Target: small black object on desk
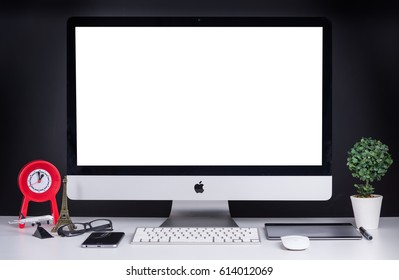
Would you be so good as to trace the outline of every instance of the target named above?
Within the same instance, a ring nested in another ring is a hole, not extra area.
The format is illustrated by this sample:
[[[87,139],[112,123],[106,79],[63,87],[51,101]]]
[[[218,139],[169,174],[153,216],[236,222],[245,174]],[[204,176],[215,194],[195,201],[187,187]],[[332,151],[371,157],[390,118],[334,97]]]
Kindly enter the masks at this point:
[[[41,228],[41,223],[39,222],[38,221],[36,230],[33,234],[33,236],[34,236],[41,239],[49,238],[53,238],[53,236],[49,233],[42,227]]]
[[[368,240],[372,240],[373,239],[372,235],[369,234],[363,227],[359,227],[359,230],[362,235]]]

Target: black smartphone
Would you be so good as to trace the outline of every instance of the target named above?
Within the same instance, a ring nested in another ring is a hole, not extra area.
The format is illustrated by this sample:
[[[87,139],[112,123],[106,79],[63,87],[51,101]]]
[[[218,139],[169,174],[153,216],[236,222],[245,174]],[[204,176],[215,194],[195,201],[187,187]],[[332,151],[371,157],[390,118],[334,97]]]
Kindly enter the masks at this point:
[[[94,232],[90,234],[90,236],[82,243],[81,247],[86,248],[113,248],[117,247],[120,242],[123,238],[125,234],[124,232]]]

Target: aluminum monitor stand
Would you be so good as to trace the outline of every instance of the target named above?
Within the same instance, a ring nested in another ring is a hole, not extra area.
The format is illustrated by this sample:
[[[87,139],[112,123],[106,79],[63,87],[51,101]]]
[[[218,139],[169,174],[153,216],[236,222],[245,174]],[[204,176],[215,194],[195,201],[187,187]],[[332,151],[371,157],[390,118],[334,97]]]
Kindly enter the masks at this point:
[[[239,227],[231,217],[229,209],[228,201],[207,201],[195,200],[197,201],[174,200],[172,202],[172,206],[169,218],[160,227]]]

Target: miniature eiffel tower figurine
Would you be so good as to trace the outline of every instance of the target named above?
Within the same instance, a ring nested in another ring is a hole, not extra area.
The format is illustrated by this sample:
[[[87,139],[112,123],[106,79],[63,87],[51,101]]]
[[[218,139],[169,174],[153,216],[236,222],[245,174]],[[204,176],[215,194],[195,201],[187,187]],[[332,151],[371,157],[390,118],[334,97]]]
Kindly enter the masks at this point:
[[[67,203],[67,195],[66,191],[67,187],[67,180],[66,175],[63,179],[63,190],[62,203],[59,218],[57,224],[53,227],[51,231],[53,232],[57,232],[58,228],[59,228],[64,225],[73,223],[71,219],[70,218]]]

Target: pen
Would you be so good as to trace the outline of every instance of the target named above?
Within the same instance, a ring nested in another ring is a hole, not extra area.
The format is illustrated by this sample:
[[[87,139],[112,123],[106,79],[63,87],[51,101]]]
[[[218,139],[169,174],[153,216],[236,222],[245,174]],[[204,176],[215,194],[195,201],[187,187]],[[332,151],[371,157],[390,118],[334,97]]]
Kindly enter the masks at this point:
[[[363,227],[359,227],[359,230],[362,235],[368,240],[372,240],[373,239],[372,235],[369,234]]]

